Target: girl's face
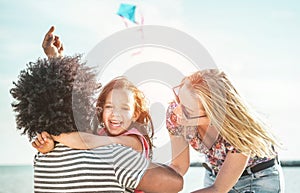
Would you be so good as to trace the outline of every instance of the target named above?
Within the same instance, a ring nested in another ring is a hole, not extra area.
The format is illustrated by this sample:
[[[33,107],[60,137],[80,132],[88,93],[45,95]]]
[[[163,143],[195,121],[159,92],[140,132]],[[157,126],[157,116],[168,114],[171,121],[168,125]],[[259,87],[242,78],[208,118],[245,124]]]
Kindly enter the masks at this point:
[[[115,135],[119,135],[127,131],[132,122],[136,120],[137,116],[135,116],[135,102],[133,93],[131,91],[124,89],[112,89],[114,90],[110,91],[106,98],[106,100],[103,109],[103,121],[107,130],[109,134],[115,136]]]
[[[178,123],[185,126],[197,126],[195,125],[201,126],[205,126],[209,125],[210,120],[208,118],[205,111],[203,106],[199,99],[194,95],[192,93],[185,83],[180,87],[178,88],[178,92],[176,93],[175,94],[177,98],[177,102],[179,105],[175,108],[173,112],[176,114]]]

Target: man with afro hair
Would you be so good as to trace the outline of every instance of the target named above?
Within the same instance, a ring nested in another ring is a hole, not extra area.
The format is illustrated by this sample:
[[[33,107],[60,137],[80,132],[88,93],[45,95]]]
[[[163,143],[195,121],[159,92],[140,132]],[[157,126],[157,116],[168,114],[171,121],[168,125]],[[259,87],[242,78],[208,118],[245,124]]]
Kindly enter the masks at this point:
[[[94,100],[95,92],[99,89],[100,85],[96,83],[94,70],[81,62],[81,56],[67,57],[62,57],[62,51],[60,43],[57,38],[53,35],[54,27],[51,28],[44,38],[43,47],[46,54],[48,53],[48,59],[39,59],[35,62],[28,63],[26,70],[21,71],[18,81],[13,83],[14,87],[10,91],[15,100],[12,104],[13,109],[16,113],[16,118],[17,128],[23,131],[23,134],[27,134],[30,140],[39,134],[45,131],[52,135],[56,136],[64,133],[79,131],[94,132],[90,129],[90,123],[94,113]],[[34,193],[59,192],[75,192],[79,193],[88,192],[126,192],[136,188],[149,192],[177,192],[181,190],[183,185],[183,178],[179,174],[169,167],[152,163],[141,154],[126,146],[115,144],[105,146],[89,150],[82,150],[72,149],[58,142],[52,152],[44,154],[39,152],[35,155],[34,164]]]

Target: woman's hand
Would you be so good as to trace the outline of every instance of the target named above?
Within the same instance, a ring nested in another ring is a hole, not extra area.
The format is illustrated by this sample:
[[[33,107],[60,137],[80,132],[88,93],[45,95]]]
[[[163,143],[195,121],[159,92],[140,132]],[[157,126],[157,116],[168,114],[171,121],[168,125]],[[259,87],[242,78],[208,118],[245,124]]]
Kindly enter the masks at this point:
[[[49,152],[53,150],[54,148],[54,141],[50,135],[46,132],[42,132],[41,134],[38,134],[36,139],[32,142],[32,146],[35,148],[40,152],[44,154]]]
[[[45,53],[48,57],[48,58],[53,57],[63,57],[63,52],[64,50],[63,45],[60,40],[58,36],[54,35],[53,33],[56,27],[52,26],[51,27],[47,33],[46,34],[43,41],[42,46]]]

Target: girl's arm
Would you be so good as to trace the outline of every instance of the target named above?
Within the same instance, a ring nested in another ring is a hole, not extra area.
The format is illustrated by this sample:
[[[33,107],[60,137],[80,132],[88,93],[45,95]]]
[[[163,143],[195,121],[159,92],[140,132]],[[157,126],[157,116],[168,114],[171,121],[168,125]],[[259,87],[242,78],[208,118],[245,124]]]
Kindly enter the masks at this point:
[[[54,140],[66,145],[70,147],[70,148],[79,149],[90,149],[102,146],[104,146],[112,144],[122,144],[122,145],[131,147],[137,151],[142,151],[142,145],[140,141],[136,135],[120,136],[108,137],[110,136],[100,136],[87,133],[83,132],[70,132],[72,133],[67,133],[61,134],[58,136],[52,136]]]
[[[214,183],[212,186],[193,192],[194,193],[225,193],[229,192],[236,183],[240,177],[246,166],[249,158],[250,157],[241,153],[233,153],[229,152],[226,157],[222,167],[218,174]]]
[[[44,154],[49,152],[53,150],[55,145],[54,142],[54,141],[50,135],[46,132],[42,132],[41,134],[37,134],[37,136],[35,140],[31,143],[33,147],[37,149],[40,152]]]
[[[175,136],[171,134],[170,135],[171,142],[172,148],[172,160],[170,166],[172,168],[179,173],[179,174],[183,176],[187,171],[189,167],[190,163],[189,146],[189,145],[183,137],[184,136]]]

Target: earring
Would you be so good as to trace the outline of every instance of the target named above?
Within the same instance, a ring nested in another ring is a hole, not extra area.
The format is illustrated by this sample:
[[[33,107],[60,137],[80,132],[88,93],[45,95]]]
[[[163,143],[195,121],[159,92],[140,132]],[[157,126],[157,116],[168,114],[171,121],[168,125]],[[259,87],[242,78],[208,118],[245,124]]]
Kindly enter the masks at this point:
[[[100,122],[99,127],[99,129],[103,129],[105,127],[104,122]]]
[[[102,112],[103,112],[103,108],[101,107],[96,107],[96,113],[98,117],[100,117]]]

